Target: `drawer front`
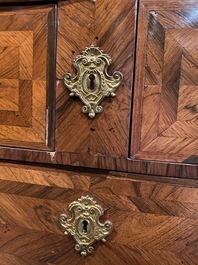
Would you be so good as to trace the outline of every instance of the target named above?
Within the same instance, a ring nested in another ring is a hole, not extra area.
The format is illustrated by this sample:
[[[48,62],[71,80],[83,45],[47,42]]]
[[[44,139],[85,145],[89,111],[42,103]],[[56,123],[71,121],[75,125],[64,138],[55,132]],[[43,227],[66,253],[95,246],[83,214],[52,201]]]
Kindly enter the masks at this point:
[[[142,159],[181,162],[186,160],[190,163],[197,160],[198,150],[198,121],[197,117],[198,109],[198,76],[197,53],[198,37],[197,10],[198,6],[197,1],[168,1],[159,2],[142,0],[140,4],[139,26],[138,37],[136,79],[134,103],[133,130],[132,149],[132,156]]]
[[[131,264],[136,265],[177,265],[182,264],[189,265],[198,264],[197,248],[198,234],[198,208],[197,197],[198,181],[167,180],[148,177],[131,175],[115,172],[108,175],[96,173],[76,172],[54,169],[4,164],[0,164],[0,260],[3,265],[56,265],[73,264],[100,265],[104,264],[119,265]],[[103,208],[106,215],[100,219],[102,223],[106,220],[112,221],[114,228],[113,232],[106,238],[106,242],[95,242],[94,247],[94,252],[86,257],[82,257],[74,248],[75,243],[72,237],[63,235],[58,220],[60,214],[65,213],[69,216],[68,205],[83,195],[88,194],[93,197]]]
[[[38,149],[50,149],[52,136],[51,131],[52,131],[51,116],[52,109],[50,96],[53,82],[50,73],[50,68],[54,65],[53,53],[49,54],[53,48],[53,44],[54,40],[49,38],[49,32],[54,35],[54,10],[53,6],[48,6],[44,7],[16,7],[0,8],[0,102],[0,145]]]
[[[124,0],[115,1],[107,0],[91,1],[87,0],[85,1],[70,1],[60,2],[58,11],[59,17],[57,54],[57,110],[56,149],[63,152],[88,154],[94,156],[102,156],[127,157],[128,152],[130,108],[131,90],[131,86],[133,70],[133,61],[135,30],[136,0]],[[76,74],[76,69],[71,65],[74,58],[91,45],[98,47],[111,57],[112,64],[108,71],[111,76],[114,71],[120,71],[123,75],[123,82],[116,92],[116,97],[109,97],[104,99],[101,103],[104,111],[100,114],[96,114],[95,119],[90,119],[87,114],[82,113],[83,104],[77,97],[69,97],[70,92],[63,83],[63,77],[65,73],[70,72],[74,77]]]

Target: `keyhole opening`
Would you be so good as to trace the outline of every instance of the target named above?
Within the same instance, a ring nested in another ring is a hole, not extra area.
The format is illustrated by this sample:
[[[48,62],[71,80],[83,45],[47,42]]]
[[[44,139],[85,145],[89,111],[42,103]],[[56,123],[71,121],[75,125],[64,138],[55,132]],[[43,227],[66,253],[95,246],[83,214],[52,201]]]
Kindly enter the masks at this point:
[[[94,90],[95,88],[95,75],[94,74],[90,74],[89,77],[90,82],[89,83],[89,88],[90,90]]]
[[[84,234],[87,234],[88,230],[88,221],[87,220],[83,220],[82,223],[82,230]]]

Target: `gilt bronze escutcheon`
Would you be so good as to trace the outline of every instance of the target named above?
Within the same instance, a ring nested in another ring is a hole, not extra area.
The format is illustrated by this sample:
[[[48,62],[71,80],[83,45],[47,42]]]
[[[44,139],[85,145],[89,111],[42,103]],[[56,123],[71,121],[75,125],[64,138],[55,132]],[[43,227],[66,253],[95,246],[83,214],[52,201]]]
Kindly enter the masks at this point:
[[[84,51],[74,59],[73,64],[77,70],[77,74],[74,78],[69,72],[64,75],[64,82],[66,86],[70,91],[70,96],[78,96],[85,105],[81,108],[83,113],[88,113],[90,118],[94,118],[96,113],[102,113],[103,108],[100,103],[104,98],[110,96],[114,97],[116,89],[119,87],[122,81],[122,75],[119,71],[114,72],[112,76],[108,75],[107,68],[111,65],[112,61],[109,55],[105,54],[97,47],[91,46]]]
[[[82,256],[85,256],[92,253],[94,249],[92,245],[95,242],[100,240],[104,242],[106,241],[105,237],[111,233],[113,229],[112,222],[106,221],[104,224],[100,223],[99,219],[104,213],[102,207],[95,202],[89,195],[80,197],[77,201],[72,202],[69,206],[69,210],[72,215],[69,220],[66,214],[61,214],[59,219],[60,223],[65,235],[72,235],[76,242],[75,249],[80,252]]]

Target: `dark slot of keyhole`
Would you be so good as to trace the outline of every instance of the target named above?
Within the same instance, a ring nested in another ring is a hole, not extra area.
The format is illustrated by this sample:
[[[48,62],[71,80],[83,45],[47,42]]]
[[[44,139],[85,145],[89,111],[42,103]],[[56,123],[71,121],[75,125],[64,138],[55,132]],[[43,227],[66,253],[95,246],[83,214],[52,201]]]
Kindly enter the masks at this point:
[[[89,88],[90,90],[94,90],[95,88],[95,75],[94,74],[90,74],[89,77],[90,82],[89,83]]]
[[[88,221],[84,220],[82,222],[82,230],[84,234],[85,232],[85,234],[89,231],[87,229],[88,225]]]

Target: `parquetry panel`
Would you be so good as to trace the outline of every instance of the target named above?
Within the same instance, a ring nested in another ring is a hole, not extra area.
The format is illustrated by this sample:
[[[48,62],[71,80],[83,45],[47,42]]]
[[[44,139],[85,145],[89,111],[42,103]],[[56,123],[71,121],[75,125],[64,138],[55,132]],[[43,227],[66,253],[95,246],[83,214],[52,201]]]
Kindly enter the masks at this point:
[[[181,5],[181,1],[165,2],[159,6],[155,5],[155,1],[143,1],[140,10],[140,25],[139,32],[137,58],[142,54],[137,61],[137,78],[135,90],[135,101],[134,116],[134,122],[132,148],[132,154],[135,158],[181,162],[192,155],[198,155],[198,47],[198,6],[195,2],[191,3],[185,0]],[[147,16],[148,20],[143,21],[143,17]],[[146,29],[141,33],[142,28]]]
[[[31,148],[49,149],[48,142],[48,115],[46,103],[47,101],[47,86],[48,78],[46,74],[48,70],[48,34],[48,17],[50,12],[52,12],[52,8],[41,8],[40,9],[32,8],[26,8],[19,10],[10,11],[5,9],[0,13],[0,98],[0,145],[4,145]]]
[[[4,110],[11,111],[17,111],[19,110],[18,106],[19,108],[19,83],[18,79],[0,79],[0,111]]]

